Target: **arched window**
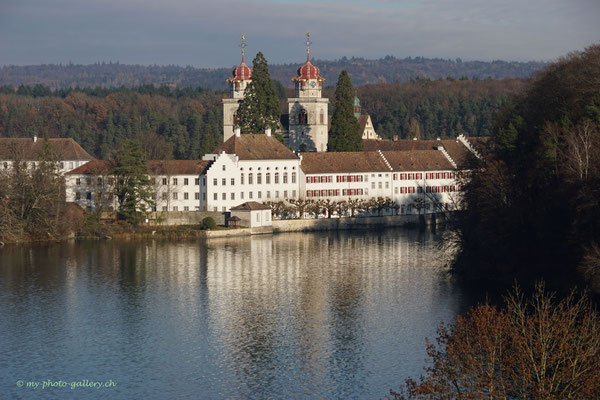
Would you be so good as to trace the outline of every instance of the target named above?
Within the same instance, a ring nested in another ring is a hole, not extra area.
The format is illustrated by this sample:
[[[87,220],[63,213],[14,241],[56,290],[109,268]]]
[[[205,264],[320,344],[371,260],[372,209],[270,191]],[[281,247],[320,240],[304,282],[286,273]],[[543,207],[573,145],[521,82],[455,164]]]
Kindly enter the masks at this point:
[[[265,175],[265,178],[266,184],[270,184],[270,173],[267,172]]]
[[[292,177],[291,175],[292,181],[292,183],[295,184],[296,182],[296,172],[292,172]]]
[[[283,184],[287,184],[288,182],[288,176],[287,172],[284,172],[283,175]]]
[[[257,173],[257,184],[261,184],[262,182],[262,175],[261,173]]]
[[[277,184],[279,183],[279,174],[277,171],[274,175],[274,183]]]
[[[250,173],[248,175],[248,184],[253,184],[253,175],[254,174]]]
[[[306,112],[303,108],[300,112],[298,117],[300,126],[308,123],[308,117]]]

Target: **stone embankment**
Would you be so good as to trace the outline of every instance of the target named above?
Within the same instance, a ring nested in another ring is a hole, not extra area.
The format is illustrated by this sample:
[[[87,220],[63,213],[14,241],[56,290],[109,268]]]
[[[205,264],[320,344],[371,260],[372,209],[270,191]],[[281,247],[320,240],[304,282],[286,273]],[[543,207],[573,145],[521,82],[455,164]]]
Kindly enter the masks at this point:
[[[272,220],[272,227],[247,228],[205,231],[203,233],[206,238],[214,238],[277,233],[294,232],[333,231],[344,230],[375,230],[393,227],[413,227],[425,225],[430,225],[433,223],[440,224],[442,220],[440,216],[432,214],[426,215],[410,215],[357,217],[304,219]]]

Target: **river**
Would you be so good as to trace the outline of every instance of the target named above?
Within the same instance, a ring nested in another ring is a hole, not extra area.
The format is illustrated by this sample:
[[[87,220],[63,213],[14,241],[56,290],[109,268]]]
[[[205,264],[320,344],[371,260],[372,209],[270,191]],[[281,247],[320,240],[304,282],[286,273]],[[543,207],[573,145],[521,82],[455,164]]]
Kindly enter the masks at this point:
[[[473,303],[472,297],[462,291],[444,272],[448,257],[440,248],[440,236],[416,230],[388,230],[381,232],[286,234],[212,240],[208,242],[152,240],[122,241],[83,241],[49,245],[6,246],[0,250],[0,395],[11,398],[211,399],[380,399],[409,376],[416,377],[425,365],[425,337],[433,337],[441,321],[452,322]]]

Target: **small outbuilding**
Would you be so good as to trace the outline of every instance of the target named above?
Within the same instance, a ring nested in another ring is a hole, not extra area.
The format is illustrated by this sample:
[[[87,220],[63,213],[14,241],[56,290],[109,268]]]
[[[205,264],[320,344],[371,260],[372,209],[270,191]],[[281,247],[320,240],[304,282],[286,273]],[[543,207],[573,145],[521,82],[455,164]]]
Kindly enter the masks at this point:
[[[245,226],[252,228],[257,227],[272,226],[272,217],[271,208],[268,206],[254,201],[250,201],[231,208],[231,216],[229,220],[235,217],[239,218],[239,224]]]
[[[240,218],[236,216],[233,216],[227,219],[227,226],[230,228],[239,228],[240,226],[241,219]]]

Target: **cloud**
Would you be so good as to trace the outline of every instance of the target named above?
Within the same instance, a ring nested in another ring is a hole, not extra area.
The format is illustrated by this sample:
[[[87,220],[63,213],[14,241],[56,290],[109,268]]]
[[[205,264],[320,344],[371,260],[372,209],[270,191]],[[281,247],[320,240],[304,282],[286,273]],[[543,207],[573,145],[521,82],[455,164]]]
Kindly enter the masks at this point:
[[[107,0],[84,1],[78,0],[9,0],[0,7],[0,64],[50,63],[70,61],[84,63],[115,60],[125,63],[193,65],[203,67],[229,66],[239,61],[239,34],[247,34],[249,56],[261,49],[271,63],[301,62],[304,54],[304,33],[310,30],[313,43],[311,54],[316,58],[329,59],[350,56],[376,58],[391,54],[399,57],[414,56],[473,59],[548,60],[589,45],[600,37],[600,26],[595,19],[600,13],[600,2],[589,0],[535,0],[521,1],[439,0],[411,1],[377,0],[373,2],[356,1],[238,0],[207,1],[189,0]]]

